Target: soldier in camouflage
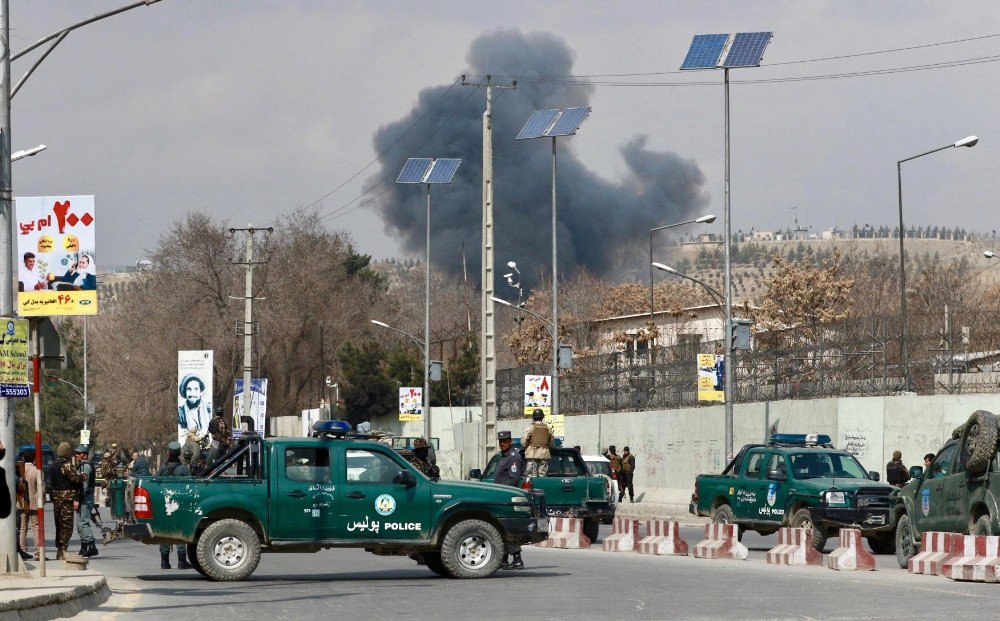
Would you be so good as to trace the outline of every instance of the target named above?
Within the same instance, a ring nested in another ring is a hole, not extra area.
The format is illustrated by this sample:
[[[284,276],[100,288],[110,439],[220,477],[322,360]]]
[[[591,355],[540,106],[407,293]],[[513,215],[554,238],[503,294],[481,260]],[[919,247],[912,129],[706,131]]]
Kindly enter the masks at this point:
[[[440,469],[429,460],[430,444],[422,437],[414,440],[413,451],[414,457],[410,460],[413,466],[431,480],[438,480],[440,477]]]
[[[188,466],[181,462],[181,444],[175,441],[168,444],[167,462],[157,471],[156,476],[190,476],[191,472]],[[177,569],[188,569],[192,568],[187,559],[186,546],[182,544],[176,544],[178,563]],[[161,558],[161,569],[172,569],[169,560],[171,545],[162,543],[159,547]]]
[[[56,533],[57,559],[65,559],[73,528],[73,512],[79,507],[82,496],[82,483],[85,476],[79,472],[72,458],[73,454],[69,443],[63,442],[57,446],[57,459],[52,469],[51,480],[52,489],[51,494],[53,503]]]
[[[105,452],[102,460],[98,466],[97,476],[103,480],[104,496],[104,506],[110,506],[110,481],[116,477],[116,469],[111,452]]]

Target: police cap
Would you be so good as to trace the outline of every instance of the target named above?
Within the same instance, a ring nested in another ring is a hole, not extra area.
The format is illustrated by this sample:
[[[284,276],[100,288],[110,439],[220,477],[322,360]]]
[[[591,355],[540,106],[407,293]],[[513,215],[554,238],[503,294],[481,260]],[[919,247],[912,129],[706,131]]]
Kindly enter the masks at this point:
[[[167,449],[169,453],[175,454],[179,454],[181,450],[181,446],[179,442],[173,441],[167,445]]]
[[[90,450],[88,446],[83,444],[80,444],[75,448],[74,452],[77,453],[89,454]]]
[[[511,432],[509,431],[499,431],[497,434],[497,438],[499,441],[506,440],[510,440],[511,438]]]

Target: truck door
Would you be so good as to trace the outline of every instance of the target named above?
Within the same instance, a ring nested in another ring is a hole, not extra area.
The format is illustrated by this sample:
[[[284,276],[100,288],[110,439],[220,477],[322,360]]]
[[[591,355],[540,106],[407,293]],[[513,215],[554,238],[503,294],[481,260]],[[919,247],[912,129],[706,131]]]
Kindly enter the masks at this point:
[[[766,479],[769,472],[785,472],[786,480],[766,480],[766,485],[758,505],[758,520],[780,524],[785,518],[785,513],[789,495],[795,483],[792,471],[784,455],[775,453],[769,456],[767,469],[764,475]]]
[[[341,517],[338,529],[340,538],[358,540],[417,540],[429,538],[431,529],[431,482],[413,469],[397,454],[389,449],[366,446],[347,449],[344,453],[344,465],[338,500]],[[416,479],[416,486],[407,488],[398,478],[402,470],[412,472]]]
[[[338,522],[329,450],[326,446],[308,445],[296,446],[292,444],[275,451],[276,469],[276,490],[271,499],[271,518],[273,525],[273,538],[279,540],[317,540],[336,538],[335,526]]]
[[[765,460],[765,452],[763,448],[750,450],[743,460],[744,467],[737,477],[731,497],[734,504],[733,510],[739,520],[751,520],[756,519],[758,497],[766,486],[763,481]]]
[[[948,521],[946,513],[945,488],[946,479],[950,478],[953,474],[953,465],[960,444],[954,443],[944,448],[933,461],[928,472],[924,477],[914,502],[917,528],[920,532],[933,531],[948,531],[947,525]]]

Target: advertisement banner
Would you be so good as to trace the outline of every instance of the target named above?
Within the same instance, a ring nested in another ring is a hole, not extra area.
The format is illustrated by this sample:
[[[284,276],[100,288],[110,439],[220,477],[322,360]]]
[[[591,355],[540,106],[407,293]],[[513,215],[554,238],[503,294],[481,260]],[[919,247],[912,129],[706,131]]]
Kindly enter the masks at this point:
[[[551,376],[545,375],[525,375],[524,404],[524,415],[529,418],[535,409],[541,409],[546,417],[550,417],[551,413]]]
[[[301,432],[302,437],[311,437],[313,432],[313,425],[320,420],[322,412],[319,408],[301,410],[302,434]]]
[[[705,354],[697,354],[698,372],[698,400],[724,402],[725,398],[724,387],[724,369],[725,361],[723,355]]]
[[[240,438],[245,430],[254,432],[263,436],[266,428],[267,378],[250,380],[251,387],[249,410],[245,415],[242,411],[243,403],[243,379],[235,379],[233,434],[234,438]]]
[[[17,314],[21,316],[97,315],[96,222],[94,196],[58,196],[54,197],[20,197],[16,198],[18,291],[17,298]]]
[[[422,388],[418,387],[399,387],[399,421],[423,421],[423,411]]]
[[[0,340],[0,397],[13,398],[25,398],[31,396],[28,372],[28,320],[23,320],[8,318],[3,318],[4,331]]]
[[[208,448],[212,439],[207,428],[212,417],[214,373],[214,352],[210,350],[192,350],[190,351],[178,351],[178,382],[177,386],[178,398],[177,422],[178,426],[178,440],[182,445],[190,437],[201,444],[203,448]]]

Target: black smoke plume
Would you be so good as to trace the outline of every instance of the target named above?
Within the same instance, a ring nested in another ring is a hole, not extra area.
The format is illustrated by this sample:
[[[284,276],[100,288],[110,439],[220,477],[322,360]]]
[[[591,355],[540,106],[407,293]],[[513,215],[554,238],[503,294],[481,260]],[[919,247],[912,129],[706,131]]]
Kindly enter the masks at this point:
[[[574,138],[560,139],[558,147],[558,239],[560,276],[567,276],[581,266],[602,277],[612,273],[623,245],[644,245],[649,228],[686,218],[708,203],[703,174],[695,162],[673,153],[648,151],[645,136],[636,136],[619,147],[628,172],[617,184],[605,181],[582,165],[569,146]],[[423,89],[409,114],[380,128],[373,140],[377,153],[387,149],[378,178],[388,177],[386,183],[393,183],[407,157],[456,157],[464,159],[453,184],[432,187],[431,253],[433,267],[453,273],[462,271],[461,247],[465,241],[470,278],[479,281],[482,215],[482,115],[486,99],[482,89],[443,85]],[[493,113],[495,256],[499,276],[508,260],[516,260],[523,272],[523,282],[531,287],[538,273],[551,271],[551,140],[513,140],[533,110],[589,106],[593,85],[542,83],[521,78],[515,91],[495,91]],[[470,45],[467,75],[541,77],[571,75],[574,55],[565,42],[551,34],[504,30],[483,34]],[[388,232],[402,239],[405,250],[422,257],[425,240],[425,185],[394,185],[380,198],[379,211]],[[630,268],[648,269],[645,263]]]

